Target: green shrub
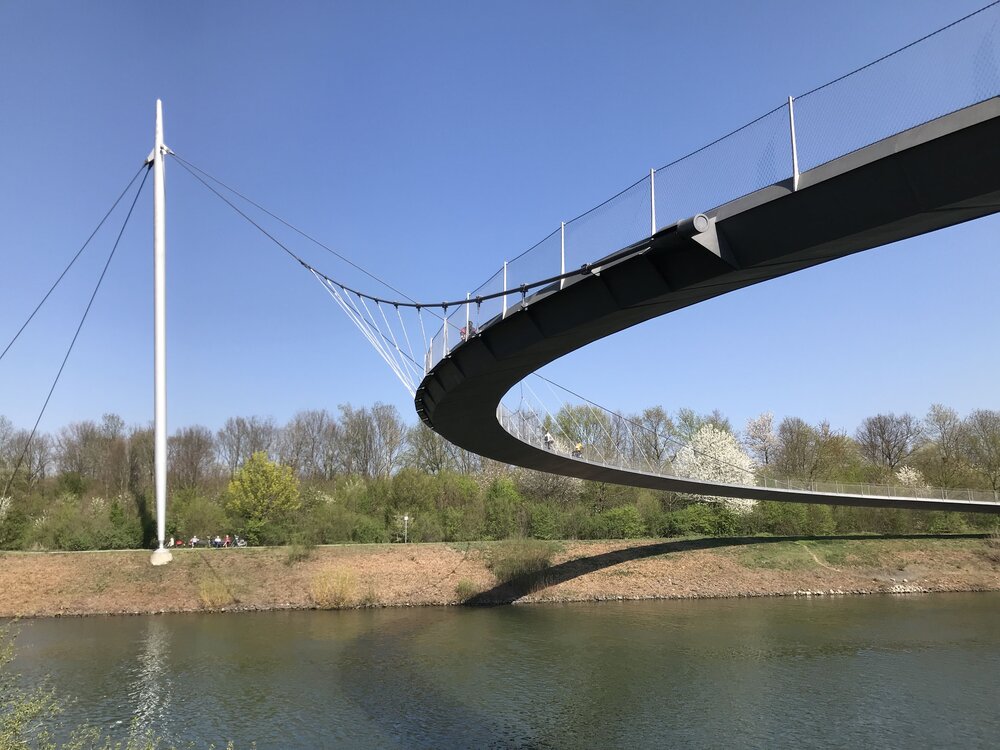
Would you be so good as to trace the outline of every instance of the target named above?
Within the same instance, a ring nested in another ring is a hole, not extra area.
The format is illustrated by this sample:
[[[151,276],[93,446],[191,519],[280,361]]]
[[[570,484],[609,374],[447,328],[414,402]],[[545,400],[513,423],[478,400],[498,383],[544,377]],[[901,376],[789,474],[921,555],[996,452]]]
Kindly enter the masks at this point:
[[[648,535],[655,537],[664,536],[665,525],[666,519],[659,498],[651,492],[642,490],[637,501],[636,506]]]
[[[444,540],[444,530],[443,526],[434,513],[428,510],[422,515],[412,518],[409,529],[409,540],[413,542],[439,542]]]
[[[647,534],[647,530],[638,509],[632,505],[622,505],[605,511],[601,514],[603,530],[606,538],[615,539],[626,539],[641,538]]]
[[[168,506],[171,518],[170,525],[175,533],[186,539],[194,534],[204,538],[220,533],[232,525],[220,503],[203,495],[189,490],[174,496]]]
[[[15,502],[7,511],[5,516],[0,521],[0,549],[23,549],[30,530],[30,520],[28,516]]]
[[[359,514],[355,516],[355,523],[351,535],[351,541],[359,543],[380,543],[388,541],[388,535],[385,526],[371,517]]]
[[[558,512],[548,504],[532,504],[529,508],[529,535],[535,539],[548,540],[557,538],[559,531]]]
[[[102,498],[79,499],[71,494],[64,494],[58,498],[36,522],[24,530],[23,546],[73,551],[104,549],[139,548],[142,541],[141,523],[136,515],[127,513],[118,498],[109,502]]]
[[[454,507],[446,507],[441,513],[444,541],[465,541],[478,540],[482,538],[483,511],[480,503],[475,505],[464,508]]]
[[[592,538],[589,534],[592,523],[592,516],[582,507],[578,506],[574,506],[562,515],[561,522],[561,527],[559,536],[566,539],[585,539]]]
[[[965,533],[969,531],[969,527],[962,515],[957,512],[932,511],[927,513],[926,528],[926,532],[935,534]]]
[[[730,536],[740,532],[743,523],[737,514],[721,503],[695,503],[667,514],[665,521],[665,534],[672,536]]]
[[[494,481],[486,495],[485,503],[484,535],[487,539],[498,540],[504,539],[514,536],[518,531],[518,512],[523,502],[512,480],[501,478]]]

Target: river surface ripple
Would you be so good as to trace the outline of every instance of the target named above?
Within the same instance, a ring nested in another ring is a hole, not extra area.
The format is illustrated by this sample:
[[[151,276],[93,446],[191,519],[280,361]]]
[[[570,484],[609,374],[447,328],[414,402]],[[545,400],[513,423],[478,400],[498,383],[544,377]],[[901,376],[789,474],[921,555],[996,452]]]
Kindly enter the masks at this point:
[[[96,724],[118,738],[150,730],[174,743],[235,741],[238,748],[368,748],[861,747],[896,748],[951,747],[983,748],[1000,746],[1000,593],[848,598],[667,601],[501,607],[488,609],[444,608],[40,619],[20,623],[15,668],[30,685],[48,674],[62,695],[73,698],[63,720]]]

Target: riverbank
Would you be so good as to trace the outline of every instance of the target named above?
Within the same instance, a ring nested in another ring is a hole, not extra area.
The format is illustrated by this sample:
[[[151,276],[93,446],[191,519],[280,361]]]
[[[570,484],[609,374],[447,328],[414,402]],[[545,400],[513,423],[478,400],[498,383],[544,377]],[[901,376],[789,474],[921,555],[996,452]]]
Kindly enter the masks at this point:
[[[539,572],[500,582],[491,570],[504,543],[323,546],[311,549],[277,548],[175,551],[173,563],[152,568],[147,551],[122,551],[63,553],[0,553],[0,617],[21,617],[174,612],[483,604],[649,599],[827,595],[1000,590],[999,552],[980,537],[916,536],[896,538],[861,537],[646,540],[552,543],[550,563]]]

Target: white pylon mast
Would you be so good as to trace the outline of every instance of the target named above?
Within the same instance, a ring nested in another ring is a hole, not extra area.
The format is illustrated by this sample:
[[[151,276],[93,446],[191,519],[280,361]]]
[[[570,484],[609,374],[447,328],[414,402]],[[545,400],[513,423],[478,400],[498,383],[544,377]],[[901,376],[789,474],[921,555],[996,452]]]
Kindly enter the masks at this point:
[[[172,558],[171,552],[164,547],[167,481],[166,476],[167,445],[166,378],[166,290],[165,275],[166,269],[164,157],[168,150],[163,143],[162,104],[158,98],[156,105],[155,140],[151,156],[154,181],[154,431],[155,489],[158,548],[153,552],[151,561],[154,566],[168,563]]]

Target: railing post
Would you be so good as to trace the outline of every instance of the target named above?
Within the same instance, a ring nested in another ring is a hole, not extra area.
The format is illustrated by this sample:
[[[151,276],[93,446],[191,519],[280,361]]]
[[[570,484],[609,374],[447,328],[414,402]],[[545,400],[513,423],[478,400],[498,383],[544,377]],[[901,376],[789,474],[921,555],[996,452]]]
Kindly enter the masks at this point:
[[[442,330],[443,334],[442,355],[443,360],[448,354],[448,310],[446,305],[443,309],[443,326]]]
[[[560,253],[561,253],[560,262],[560,275],[565,274],[565,222],[561,222],[560,233],[561,248]],[[564,289],[565,278],[560,278],[560,289]]]
[[[506,260],[503,265],[503,291],[504,293],[502,297],[502,318],[505,318],[507,313],[507,297],[506,293],[507,289],[507,271],[508,263]]]
[[[794,114],[794,98],[789,95],[788,102],[789,123],[791,142],[792,164],[792,185],[793,191],[798,191],[799,175],[799,170],[797,152],[797,147]]]
[[[470,319],[470,303],[471,293],[467,292],[466,299],[467,300],[465,308],[466,308],[466,322],[465,322],[466,340],[471,339]]]
[[[655,186],[655,169],[650,169],[650,183],[651,205],[651,229],[650,236],[654,236],[657,230],[656,219]]]

